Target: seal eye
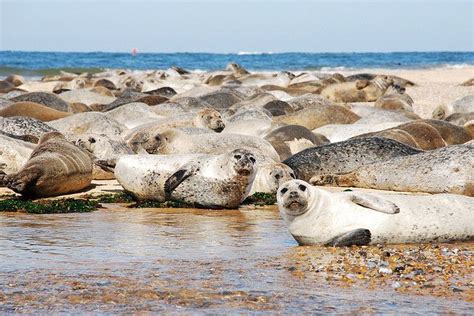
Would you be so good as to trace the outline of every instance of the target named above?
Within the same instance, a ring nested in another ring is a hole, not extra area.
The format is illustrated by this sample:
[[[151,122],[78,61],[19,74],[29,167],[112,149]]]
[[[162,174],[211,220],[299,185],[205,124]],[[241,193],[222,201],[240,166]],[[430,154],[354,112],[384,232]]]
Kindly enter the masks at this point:
[[[299,185],[299,189],[304,192],[305,191],[307,187],[303,185]]]
[[[254,157],[250,157],[249,160],[253,163],[257,162],[256,161]]]
[[[234,155],[234,158],[238,160],[241,159],[241,155]]]
[[[91,137],[87,140],[91,143],[95,143],[96,142],[95,138]]]
[[[277,180],[281,178],[281,175],[280,174],[276,174],[275,177]]]
[[[289,190],[287,188],[284,188],[280,190],[281,195],[282,194],[284,194]]]
[[[154,137],[156,141],[160,142],[161,140],[161,136],[159,135],[155,135],[155,137]]]

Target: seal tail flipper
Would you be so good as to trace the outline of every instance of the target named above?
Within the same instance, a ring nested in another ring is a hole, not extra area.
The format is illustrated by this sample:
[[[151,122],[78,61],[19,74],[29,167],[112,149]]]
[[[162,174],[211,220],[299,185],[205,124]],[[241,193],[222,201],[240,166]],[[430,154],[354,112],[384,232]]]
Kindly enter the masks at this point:
[[[332,247],[341,246],[352,246],[354,245],[359,246],[368,245],[371,241],[371,234],[370,230],[361,228],[359,229],[355,229],[337,236],[331,239],[324,244],[324,246],[334,246]]]
[[[96,160],[95,159],[94,164],[99,167],[103,170],[107,172],[114,172],[115,164],[115,162],[110,160]]]
[[[36,184],[36,183],[42,174],[42,172],[39,168],[35,167],[30,167],[19,172],[15,174],[8,176],[8,180],[7,187],[16,192],[21,194],[28,193],[28,188]]]
[[[375,195],[366,194],[358,192],[352,192],[348,193],[350,201],[363,207],[387,214],[396,214],[400,212],[400,210],[398,206],[392,202],[383,198],[379,197]]]
[[[8,184],[8,176],[4,171],[0,170],[0,187],[6,187]]]

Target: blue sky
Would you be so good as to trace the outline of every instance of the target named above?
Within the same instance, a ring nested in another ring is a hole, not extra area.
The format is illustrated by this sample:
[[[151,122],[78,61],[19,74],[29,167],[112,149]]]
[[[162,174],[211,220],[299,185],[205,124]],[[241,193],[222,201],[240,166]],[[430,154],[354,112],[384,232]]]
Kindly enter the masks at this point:
[[[224,53],[244,51],[261,52],[378,52],[398,51],[474,51],[474,1],[436,1],[381,0],[377,1],[289,1],[281,0],[239,1],[235,0],[211,1],[178,1],[46,0],[0,0],[1,21],[0,30],[0,50],[57,51],[100,51],[129,52],[134,46],[141,52],[213,52]]]

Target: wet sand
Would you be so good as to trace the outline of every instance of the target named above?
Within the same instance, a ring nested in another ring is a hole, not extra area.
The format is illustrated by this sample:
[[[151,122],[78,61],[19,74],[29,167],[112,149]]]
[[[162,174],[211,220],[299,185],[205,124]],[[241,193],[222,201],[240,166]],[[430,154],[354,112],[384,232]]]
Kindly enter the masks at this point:
[[[106,204],[104,209],[86,214],[35,215],[16,213],[0,213],[0,311],[25,313],[88,312],[128,312],[151,311],[156,312],[241,313],[261,311],[292,313],[298,312],[343,313],[468,313],[474,306],[474,296],[472,278],[474,243],[340,248],[298,247],[280,219],[276,207],[246,207],[239,210],[217,211],[186,209],[131,209],[115,204]]]

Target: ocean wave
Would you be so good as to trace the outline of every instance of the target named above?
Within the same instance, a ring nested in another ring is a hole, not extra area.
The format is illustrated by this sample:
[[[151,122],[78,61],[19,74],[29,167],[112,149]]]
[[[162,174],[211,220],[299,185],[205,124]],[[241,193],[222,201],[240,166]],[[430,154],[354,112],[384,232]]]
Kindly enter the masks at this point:
[[[273,52],[256,52],[244,51],[240,51],[236,54],[239,55],[260,55],[273,54]]]

